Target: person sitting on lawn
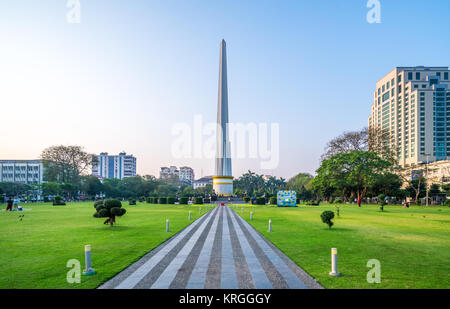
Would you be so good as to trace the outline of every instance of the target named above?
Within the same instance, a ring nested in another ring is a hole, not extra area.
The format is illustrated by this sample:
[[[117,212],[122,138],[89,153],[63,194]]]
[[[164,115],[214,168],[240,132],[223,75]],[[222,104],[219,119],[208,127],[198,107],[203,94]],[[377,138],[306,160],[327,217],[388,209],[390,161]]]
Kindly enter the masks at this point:
[[[19,198],[16,197],[14,201],[14,209],[17,210],[18,210]]]

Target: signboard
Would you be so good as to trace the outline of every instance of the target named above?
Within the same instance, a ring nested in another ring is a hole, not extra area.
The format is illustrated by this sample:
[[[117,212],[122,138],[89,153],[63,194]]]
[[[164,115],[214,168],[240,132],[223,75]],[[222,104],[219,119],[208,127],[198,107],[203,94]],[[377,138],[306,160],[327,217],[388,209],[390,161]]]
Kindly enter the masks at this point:
[[[421,178],[419,177],[423,177],[423,170],[412,170],[411,173],[411,180],[415,180]]]
[[[296,205],[296,191],[278,191],[277,196],[277,204],[278,206],[287,207],[295,207]]]

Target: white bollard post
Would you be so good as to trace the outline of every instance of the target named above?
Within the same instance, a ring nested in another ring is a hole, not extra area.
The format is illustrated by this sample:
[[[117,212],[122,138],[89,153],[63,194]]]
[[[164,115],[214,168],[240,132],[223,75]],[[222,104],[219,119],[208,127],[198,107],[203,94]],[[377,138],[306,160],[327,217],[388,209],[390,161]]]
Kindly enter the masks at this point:
[[[268,232],[272,232],[272,223],[270,219],[269,220],[269,227]]]
[[[86,268],[87,269],[83,270],[83,275],[86,276],[92,275],[96,273],[94,269],[92,268],[91,255],[91,245],[85,245],[85,264]]]
[[[241,215],[243,215],[243,207],[241,207]]]
[[[199,207],[199,214],[201,214],[201,207]]]
[[[189,211],[189,221],[191,221],[191,211]]]
[[[166,219],[166,232],[169,232],[169,219]]]
[[[332,248],[331,251],[331,270],[332,270],[329,274],[332,276],[340,276],[339,272],[338,274],[337,261],[337,248]]]
[[[253,216],[253,212],[250,212],[250,219],[252,222]]]

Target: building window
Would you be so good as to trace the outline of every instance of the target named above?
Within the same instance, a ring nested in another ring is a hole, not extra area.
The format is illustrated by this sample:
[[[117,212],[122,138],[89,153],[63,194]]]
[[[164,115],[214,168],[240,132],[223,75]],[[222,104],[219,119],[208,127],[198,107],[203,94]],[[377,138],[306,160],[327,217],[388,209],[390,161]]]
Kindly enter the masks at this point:
[[[416,72],[416,80],[420,80],[420,72]]]
[[[444,80],[448,80],[449,73],[448,72],[444,72]]]
[[[408,79],[411,80],[412,80],[413,73],[412,72],[408,72]]]

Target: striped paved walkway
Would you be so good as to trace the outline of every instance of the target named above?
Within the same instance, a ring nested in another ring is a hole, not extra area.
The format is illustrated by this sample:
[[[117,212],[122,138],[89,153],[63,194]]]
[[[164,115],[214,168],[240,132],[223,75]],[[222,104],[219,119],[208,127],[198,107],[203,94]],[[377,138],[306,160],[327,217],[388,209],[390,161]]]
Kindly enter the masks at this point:
[[[227,206],[218,206],[194,222],[182,231],[104,284],[98,288],[105,289],[210,289],[290,289],[322,288],[319,284],[294,263],[245,221]]]

